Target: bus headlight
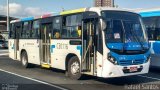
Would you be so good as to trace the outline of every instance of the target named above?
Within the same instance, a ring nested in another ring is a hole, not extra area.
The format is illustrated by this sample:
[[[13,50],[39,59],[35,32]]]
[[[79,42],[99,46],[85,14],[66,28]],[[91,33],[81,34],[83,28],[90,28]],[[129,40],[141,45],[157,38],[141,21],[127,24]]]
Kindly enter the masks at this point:
[[[118,64],[115,58],[114,57],[109,54],[111,53],[108,53],[108,55],[107,59],[112,63],[116,65]]]

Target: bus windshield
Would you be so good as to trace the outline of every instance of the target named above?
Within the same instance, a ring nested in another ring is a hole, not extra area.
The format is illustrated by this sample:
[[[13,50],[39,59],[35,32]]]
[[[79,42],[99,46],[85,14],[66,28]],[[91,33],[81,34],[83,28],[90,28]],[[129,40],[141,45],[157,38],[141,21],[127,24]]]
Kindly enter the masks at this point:
[[[122,49],[122,47],[127,47],[125,48],[129,49],[126,45],[130,44],[130,43],[134,44],[138,47],[141,47],[142,50],[145,46],[145,42],[147,45],[148,41],[145,28],[144,27],[141,19],[139,15],[134,13],[121,11],[102,11],[102,17],[105,24],[104,30],[105,32],[105,39],[106,43],[110,45],[111,43],[113,48],[114,47],[113,44],[113,43],[120,44],[119,49]],[[114,48],[113,49],[117,49],[118,48]]]

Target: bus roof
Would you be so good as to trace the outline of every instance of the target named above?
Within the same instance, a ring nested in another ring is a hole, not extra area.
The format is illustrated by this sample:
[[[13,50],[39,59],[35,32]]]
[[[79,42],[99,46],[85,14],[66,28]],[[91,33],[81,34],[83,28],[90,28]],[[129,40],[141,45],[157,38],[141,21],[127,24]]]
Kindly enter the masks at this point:
[[[47,18],[48,17],[60,15],[66,15],[70,14],[79,13],[87,11],[94,11],[107,10],[123,11],[125,11],[137,13],[132,10],[128,9],[115,8],[107,7],[92,7],[90,8],[83,8],[71,10],[62,11],[62,12],[55,14],[57,15],[50,13],[52,14],[45,14],[41,16],[31,17],[22,18],[22,19],[13,20],[9,23],[13,23],[23,21],[28,21],[36,19]]]
[[[64,11],[59,14],[61,15],[72,14],[76,13],[85,12],[86,10],[86,8],[79,8],[81,9],[70,10]]]
[[[31,17],[22,18],[22,19],[13,20],[9,23],[13,23],[23,21],[28,21],[36,19],[45,18],[53,16],[56,16],[53,14],[45,14],[41,16]],[[63,15],[72,14],[76,13],[85,12],[86,8],[79,8],[81,9],[70,10],[64,11],[57,14],[55,15]]]
[[[152,8],[148,9],[140,9],[134,10],[137,12],[143,17],[149,17],[160,16],[160,8]]]
[[[109,11],[124,11],[134,13],[138,13],[136,12],[132,9],[125,8],[121,8],[109,7],[92,7],[87,9],[90,11],[96,11],[100,13],[100,11],[106,10]]]
[[[23,21],[28,21],[37,19],[50,17],[54,15],[52,14],[45,14],[41,16],[29,17],[23,18],[21,19],[13,20],[9,23],[13,23]]]

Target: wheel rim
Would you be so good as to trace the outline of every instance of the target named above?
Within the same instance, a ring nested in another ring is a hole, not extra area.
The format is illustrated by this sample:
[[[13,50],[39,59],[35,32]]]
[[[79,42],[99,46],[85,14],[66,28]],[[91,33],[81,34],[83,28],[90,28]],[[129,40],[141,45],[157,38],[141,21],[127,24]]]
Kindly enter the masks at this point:
[[[74,62],[75,63],[72,63],[71,68],[71,72],[73,75],[77,75],[75,74],[79,73],[80,69],[79,63],[78,62]]]
[[[22,60],[22,64],[25,65],[26,65],[27,61],[25,57],[23,55]]]

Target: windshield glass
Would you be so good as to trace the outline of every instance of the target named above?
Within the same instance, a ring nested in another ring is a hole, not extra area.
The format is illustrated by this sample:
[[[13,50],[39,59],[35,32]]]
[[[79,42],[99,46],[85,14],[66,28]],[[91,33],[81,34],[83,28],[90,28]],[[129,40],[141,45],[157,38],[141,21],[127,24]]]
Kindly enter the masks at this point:
[[[149,48],[148,43],[148,39],[146,33],[146,31],[140,16],[138,14],[129,12],[121,11],[102,11],[102,15],[103,23],[104,23],[103,28],[105,33],[105,37],[106,45],[111,49],[128,50],[145,50]]]
[[[119,11],[103,11],[102,14],[102,16],[106,25],[105,29],[106,35],[105,35],[106,37],[105,38],[107,43],[119,43],[123,42],[124,39],[125,43],[130,42],[147,42],[147,38],[146,36],[145,29],[143,28],[140,16],[134,13]]]

